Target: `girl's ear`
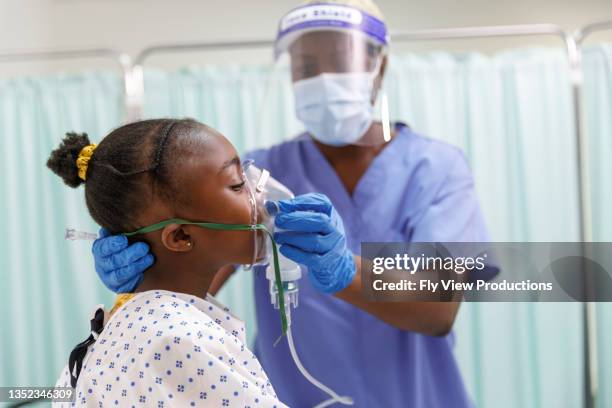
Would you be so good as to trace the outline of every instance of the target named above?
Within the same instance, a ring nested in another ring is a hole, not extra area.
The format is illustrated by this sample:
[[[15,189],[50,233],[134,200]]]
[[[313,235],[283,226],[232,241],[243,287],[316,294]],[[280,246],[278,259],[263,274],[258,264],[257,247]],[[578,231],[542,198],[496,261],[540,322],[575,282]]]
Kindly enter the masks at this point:
[[[184,226],[179,224],[171,224],[163,228],[161,235],[161,239],[164,246],[169,250],[175,252],[188,252],[193,248],[194,244],[191,236],[187,232],[184,228]]]

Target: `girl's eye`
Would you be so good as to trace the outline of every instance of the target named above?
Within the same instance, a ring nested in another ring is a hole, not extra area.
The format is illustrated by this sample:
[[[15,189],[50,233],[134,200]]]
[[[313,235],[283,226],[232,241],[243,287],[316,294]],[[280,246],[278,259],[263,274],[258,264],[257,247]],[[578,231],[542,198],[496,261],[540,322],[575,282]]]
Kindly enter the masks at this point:
[[[245,181],[241,182],[241,183],[230,186],[230,188],[234,191],[238,192],[242,190],[245,185]]]

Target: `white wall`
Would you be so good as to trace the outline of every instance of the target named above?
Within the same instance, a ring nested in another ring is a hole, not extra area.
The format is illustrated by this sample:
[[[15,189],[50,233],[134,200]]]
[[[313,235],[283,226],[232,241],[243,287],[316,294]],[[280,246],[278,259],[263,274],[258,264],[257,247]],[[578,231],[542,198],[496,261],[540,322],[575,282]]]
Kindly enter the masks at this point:
[[[21,0],[0,0],[0,52],[28,49],[111,46],[133,53],[150,44],[182,41],[223,40],[251,38],[273,38],[279,16],[299,2],[283,0]],[[505,0],[430,0],[424,1],[378,0],[392,31],[412,29],[483,25],[534,23],[550,22],[572,29],[589,22],[606,18],[612,19],[612,0]],[[454,42],[401,45],[402,48],[416,49],[433,48],[458,49],[474,48],[488,51],[531,43],[553,45],[557,42],[531,38],[524,40],[477,40]],[[268,50],[251,52],[217,53],[197,56],[207,62],[265,60],[270,56]],[[21,73],[35,68],[35,64],[1,64],[0,74]],[[194,61],[192,56],[175,56],[164,61],[175,61],[178,65]],[[56,64],[52,67],[71,68],[73,64]]]

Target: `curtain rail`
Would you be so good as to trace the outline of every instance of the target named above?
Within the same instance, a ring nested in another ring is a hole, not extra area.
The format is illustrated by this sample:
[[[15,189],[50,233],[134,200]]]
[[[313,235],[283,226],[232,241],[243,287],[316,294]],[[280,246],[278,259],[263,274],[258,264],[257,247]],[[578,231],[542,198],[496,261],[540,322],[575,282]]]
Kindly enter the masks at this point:
[[[32,50],[20,52],[14,52],[0,53],[0,62],[16,62],[32,60],[43,60],[68,59],[94,57],[112,57],[118,61],[123,54],[117,50],[109,48],[93,48],[89,49],[60,49],[36,50]]]
[[[220,41],[218,42],[199,42],[189,43],[167,44],[160,44],[148,47],[139,52],[134,61],[134,65],[142,65],[151,55],[161,53],[168,53],[188,51],[215,50],[223,49],[260,48],[271,48],[274,43],[272,40],[266,39],[258,39],[256,40]]]
[[[578,44],[582,44],[586,38],[592,34],[592,33],[609,30],[612,30],[612,20],[605,20],[593,23],[584,26],[579,29],[574,33],[574,37]]]
[[[496,37],[541,34],[547,34],[563,36],[564,31],[561,27],[551,24],[532,24],[530,25],[490,26],[441,29],[419,30],[391,33],[391,41],[408,41],[488,37]],[[159,44],[147,47],[136,56],[134,65],[142,65],[151,55],[159,53],[188,51],[243,48],[264,48],[273,46],[274,41],[269,39],[258,39],[254,40],[246,40],[211,42],[204,42],[169,44]]]
[[[28,51],[0,53],[0,63],[4,63],[32,61],[47,61],[65,59],[100,58],[109,58],[115,61],[121,69],[125,99],[126,110],[125,115],[128,121],[130,117],[130,112],[140,110],[131,107],[128,95],[134,94],[134,88],[135,82],[133,78],[133,65],[129,55],[118,50],[110,48],[86,48],[84,49],[64,49],[32,50]]]
[[[419,30],[395,32],[391,34],[392,41],[420,41],[499,37],[508,37],[542,35],[555,35],[562,38],[570,35],[562,27],[552,24],[529,24],[527,25],[486,26]],[[147,58],[154,54],[170,52],[243,48],[265,48],[273,45],[273,41],[268,39],[257,39],[255,40],[243,40],[193,43],[159,44],[147,47],[140,51],[134,59],[134,65],[142,65]],[[0,63],[33,60],[44,60],[78,58],[102,56],[109,56],[117,59],[129,57],[128,55],[112,48],[94,48],[86,49],[46,50],[0,53]],[[584,38],[593,32],[612,28],[612,20],[589,24],[577,30],[573,36],[576,42],[580,44]]]
[[[544,35],[553,35],[561,37],[565,37],[565,30],[560,26],[553,24],[528,24],[526,25],[483,26],[475,27],[467,27],[419,30],[404,31],[396,32],[391,35],[391,40],[402,41],[422,41],[446,39],[464,39],[475,38],[498,37],[521,36]]]

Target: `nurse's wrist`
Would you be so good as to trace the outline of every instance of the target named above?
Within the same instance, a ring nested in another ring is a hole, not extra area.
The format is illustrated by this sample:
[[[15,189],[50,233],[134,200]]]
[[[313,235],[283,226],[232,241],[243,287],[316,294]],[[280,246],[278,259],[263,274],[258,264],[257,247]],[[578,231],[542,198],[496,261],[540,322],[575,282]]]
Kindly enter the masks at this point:
[[[355,255],[351,252],[347,250],[343,264],[339,271],[335,284],[335,285],[328,293],[332,294],[336,294],[343,291],[350,286],[354,280],[356,273],[357,269],[355,259]]]
[[[345,255],[342,257],[339,265],[335,265],[332,269],[327,268],[317,269],[310,269],[309,276],[312,286],[321,293],[333,295],[343,291],[352,284],[353,281],[356,274],[356,266],[354,256],[351,252],[347,250]]]
[[[341,270],[339,278],[337,281],[337,286],[333,289],[333,294],[340,292],[350,286],[354,279],[356,272],[356,267],[354,255],[349,251],[347,251],[344,264]]]
[[[335,296],[348,302],[353,304],[357,297],[361,298],[361,281],[359,276],[361,269],[361,257],[357,255],[351,253],[352,261],[354,268],[350,276],[350,279],[347,279],[346,283],[342,289],[333,294]]]

